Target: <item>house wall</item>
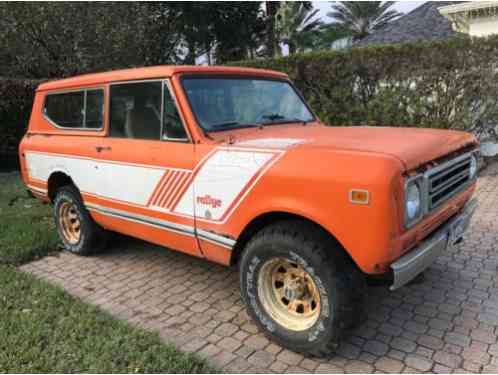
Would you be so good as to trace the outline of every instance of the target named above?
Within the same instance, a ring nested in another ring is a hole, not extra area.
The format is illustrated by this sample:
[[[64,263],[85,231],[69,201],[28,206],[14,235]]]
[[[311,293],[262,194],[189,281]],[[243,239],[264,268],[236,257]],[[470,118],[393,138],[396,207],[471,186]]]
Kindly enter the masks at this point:
[[[498,34],[498,17],[489,17],[475,18],[470,20],[469,25],[469,34],[472,36],[487,36],[493,34]]]
[[[353,41],[351,37],[345,37],[334,41],[331,45],[331,49],[341,49],[351,47],[353,43]]]

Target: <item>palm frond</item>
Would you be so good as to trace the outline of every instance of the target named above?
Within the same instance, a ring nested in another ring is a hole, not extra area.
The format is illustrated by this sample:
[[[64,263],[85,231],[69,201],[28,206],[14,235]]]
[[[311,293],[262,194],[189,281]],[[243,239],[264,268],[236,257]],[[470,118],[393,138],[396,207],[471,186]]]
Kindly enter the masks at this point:
[[[350,31],[355,39],[360,39],[381,28],[403,14],[390,8],[396,3],[392,1],[342,1],[335,3],[331,6],[332,10],[326,14],[338,23]]]
[[[281,2],[280,8],[277,14],[277,26],[279,37],[281,42],[288,45],[290,53],[309,48],[312,48],[312,41],[319,27],[323,24],[321,20],[315,17],[320,10],[314,9],[311,2]]]

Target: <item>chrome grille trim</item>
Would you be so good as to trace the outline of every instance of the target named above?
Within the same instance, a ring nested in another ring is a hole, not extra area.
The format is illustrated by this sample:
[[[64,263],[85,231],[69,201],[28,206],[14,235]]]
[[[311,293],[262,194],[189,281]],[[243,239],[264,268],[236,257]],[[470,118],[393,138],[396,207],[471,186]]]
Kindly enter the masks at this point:
[[[411,177],[407,177],[405,181],[405,193],[407,190],[407,186],[414,181],[419,180],[418,184],[421,190],[421,199],[422,207],[420,215],[411,221],[407,220],[406,213],[406,201],[405,204],[405,216],[404,225],[407,230],[421,221],[439,207],[457,194],[465,190],[476,181],[477,175],[470,179],[470,174],[471,156],[478,156],[479,151],[476,149],[444,162],[432,168]]]
[[[436,174],[430,176],[430,182],[429,189],[433,189],[435,180],[442,178],[455,170],[456,170],[468,164],[468,165],[470,169],[470,163],[471,159],[469,154],[469,157],[459,162],[447,169],[436,173]],[[465,172],[470,173],[470,170],[465,170],[467,171],[462,171]]]
[[[440,192],[446,188],[450,186],[455,182],[465,177],[469,177],[470,171],[466,169],[453,176],[444,182],[435,187],[434,188],[433,179],[429,181],[429,190],[432,196]],[[468,164],[470,169],[470,160],[463,165]],[[452,171],[448,171],[449,174]]]
[[[435,167],[425,172],[424,177],[426,181],[426,213],[429,213],[438,207],[449,199],[469,186],[474,181],[470,177],[470,170],[472,151]]]

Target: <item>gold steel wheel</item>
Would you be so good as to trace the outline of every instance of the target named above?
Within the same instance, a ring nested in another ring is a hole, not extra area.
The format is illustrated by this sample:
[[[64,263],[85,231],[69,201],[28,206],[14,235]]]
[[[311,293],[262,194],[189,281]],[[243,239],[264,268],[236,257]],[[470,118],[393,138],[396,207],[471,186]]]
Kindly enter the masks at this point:
[[[62,235],[63,235],[67,242],[73,245],[79,242],[81,231],[81,222],[80,217],[75,205],[71,202],[65,201],[59,205],[59,211],[58,216]]]
[[[320,301],[320,293],[311,275],[300,265],[286,258],[276,258],[269,261],[262,266],[258,279],[258,293],[263,306],[268,314],[279,324],[288,330],[301,331],[308,329],[314,325],[319,318],[321,306]]]

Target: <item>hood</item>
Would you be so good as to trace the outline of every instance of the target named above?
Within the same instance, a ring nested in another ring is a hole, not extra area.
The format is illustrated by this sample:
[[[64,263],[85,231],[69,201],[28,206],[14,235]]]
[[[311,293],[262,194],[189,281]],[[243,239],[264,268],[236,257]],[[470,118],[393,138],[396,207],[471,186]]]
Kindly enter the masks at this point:
[[[412,128],[376,127],[333,127],[316,124],[305,125],[284,125],[268,126],[261,129],[241,129],[233,131],[220,133],[213,133],[226,140],[226,133],[230,133],[231,145],[246,147],[286,148],[291,146],[302,149],[307,147],[378,153],[392,156],[400,160],[405,166],[406,170],[412,170],[430,161],[441,157],[469,145],[477,145],[477,141],[472,134],[460,131]]]

